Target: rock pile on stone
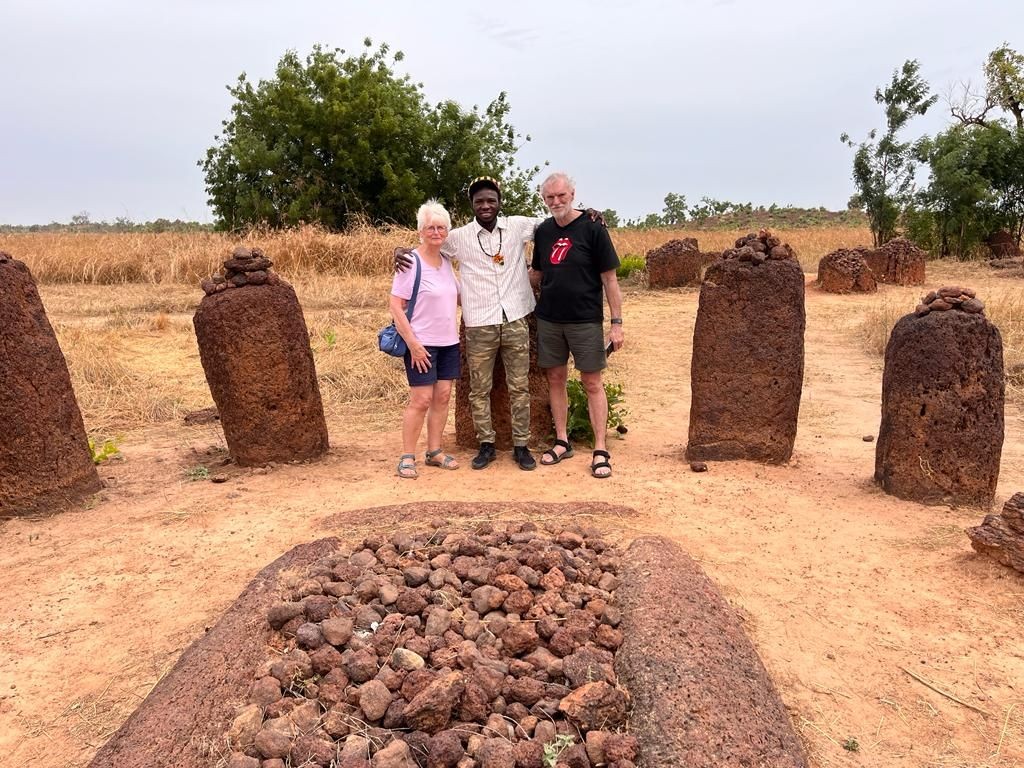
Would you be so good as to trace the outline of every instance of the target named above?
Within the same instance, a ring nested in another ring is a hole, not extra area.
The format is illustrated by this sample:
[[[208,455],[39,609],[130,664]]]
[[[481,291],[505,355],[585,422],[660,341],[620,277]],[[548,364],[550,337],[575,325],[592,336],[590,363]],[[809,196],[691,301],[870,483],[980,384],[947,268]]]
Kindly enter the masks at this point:
[[[805,317],[803,272],[791,248],[766,231],[737,240],[737,247],[729,250],[707,268],[701,288],[694,332],[691,377],[692,395],[686,458],[691,461],[746,459],[782,464],[791,457],[796,434],[803,374]]]
[[[0,251],[0,418],[9,436],[0,465],[0,518],[55,512],[99,490],[101,485],[91,454],[80,410],[73,391],[68,367],[50,323],[34,280],[27,265]]]
[[[762,229],[756,234],[751,233],[736,240],[734,248],[725,250],[720,257],[724,259],[736,259],[742,262],[762,263],[768,260],[793,260],[797,257],[795,251],[768,230]]]
[[[238,246],[233,252],[231,258],[223,262],[224,272],[201,281],[201,287],[208,296],[229,289],[243,287],[247,285],[277,285],[283,282],[278,274],[270,271],[272,263],[264,254],[261,249]]]
[[[987,515],[980,526],[969,528],[967,532],[973,548],[978,552],[989,556],[1002,564],[1024,573],[1024,493],[1018,492],[1006,502],[999,516]]]
[[[875,478],[886,492],[902,498],[929,503],[946,503],[989,507],[994,499],[1004,436],[1004,378],[1002,344],[999,330],[983,316],[983,305],[970,288],[948,287],[927,294],[914,313],[902,317],[893,328],[886,348],[882,390],[882,415],[876,451]]]
[[[257,249],[237,248],[224,265],[225,273],[201,282],[205,295],[193,319],[203,368],[223,427],[230,454],[240,467],[313,458],[328,450],[328,436],[308,332],[299,302],[292,287],[270,270],[271,262]]]
[[[617,684],[613,655],[624,640],[615,598],[621,556],[593,531],[562,530],[553,539],[529,523],[479,527],[476,533],[393,534],[389,539],[370,537],[359,550],[322,557],[295,579],[289,595],[269,609],[267,620],[278,631],[275,654],[262,667],[227,736],[234,752],[228,764],[234,768],[276,768],[287,764],[346,768],[413,768],[420,766],[459,768],[543,768],[546,755],[561,748],[557,766],[634,768],[637,758],[636,737],[616,731],[624,724],[629,697]]]
[[[905,238],[897,237],[875,250],[863,249],[863,255],[877,282],[901,285],[922,285],[925,281],[925,264],[927,253]]]
[[[817,279],[820,288],[825,292],[841,294],[877,292],[876,280],[861,251],[848,249],[840,249],[828,254],[819,261]]]
[[[537,331],[536,320],[532,313],[527,318],[529,328],[530,364],[528,376],[531,441],[543,440],[554,431],[550,406],[549,388],[543,370],[537,366]],[[497,353],[493,369],[490,402],[491,425],[495,432],[495,445],[498,450],[511,450],[513,446],[511,427],[511,414],[506,370],[501,355]],[[465,325],[460,323],[461,376],[457,383],[455,401],[455,419],[456,443],[462,447],[475,449],[478,445],[469,397],[470,383],[469,365],[466,358]]]
[[[920,317],[933,312],[949,311],[955,309],[972,314],[978,314],[984,312],[984,305],[982,301],[976,298],[976,292],[972,289],[953,286],[948,286],[930,292],[922,298],[921,303],[915,308],[915,314]]]
[[[649,289],[657,289],[699,285],[703,268],[712,262],[719,255],[714,253],[700,253],[696,238],[672,239],[659,247],[646,253],[646,270]]]

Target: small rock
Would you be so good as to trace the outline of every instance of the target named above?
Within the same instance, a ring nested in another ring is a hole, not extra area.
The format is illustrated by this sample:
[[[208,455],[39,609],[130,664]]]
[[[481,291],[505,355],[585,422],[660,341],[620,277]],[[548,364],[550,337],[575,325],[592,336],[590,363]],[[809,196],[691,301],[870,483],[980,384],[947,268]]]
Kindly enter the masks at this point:
[[[218,473],[210,476],[210,482],[219,484],[227,482],[228,478],[226,474],[222,473]]]
[[[422,656],[412,651],[405,648],[396,648],[391,655],[391,666],[396,669],[400,670],[411,671],[422,669],[425,665],[425,661]]]
[[[374,678],[360,686],[358,690],[359,704],[361,710],[368,720],[372,721],[381,720],[393,700],[393,696],[384,683]]]
[[[875,437],[875,436],[871,434],[867,434],[862,437],[862,440],[869,443],[874,441]]]
[[[599,681],[586,684],[575,690],[559,702],[558,709],[563,712],[575,723],[584,730],[591,730],[603,727],[615,728],[625,720],[626,698],[622,691],[603,681]]]
[[[690,467],[693,472],[704,472],[708,471],[708,466],[706,462],[700,461],[694,461],[690,463]]]

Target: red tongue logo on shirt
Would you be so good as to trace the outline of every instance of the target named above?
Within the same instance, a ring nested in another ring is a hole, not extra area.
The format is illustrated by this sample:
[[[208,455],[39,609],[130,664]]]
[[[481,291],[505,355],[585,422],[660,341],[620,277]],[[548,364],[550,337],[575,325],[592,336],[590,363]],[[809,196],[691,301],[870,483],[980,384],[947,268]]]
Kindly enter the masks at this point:
[[[550,264],[555,265],[559,264],[565,259],[568,252],[572,245],[571,239],[567,237],[561,237],[554,244],[550,256]]]

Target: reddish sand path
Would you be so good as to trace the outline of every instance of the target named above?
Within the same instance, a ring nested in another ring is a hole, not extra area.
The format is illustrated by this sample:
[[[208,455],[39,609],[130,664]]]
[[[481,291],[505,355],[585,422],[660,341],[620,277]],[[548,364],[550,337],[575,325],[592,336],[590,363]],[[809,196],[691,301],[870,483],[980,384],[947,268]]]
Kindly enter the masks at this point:
[[[817,766],[1011,766],[1024,764],[1024,578],[973,554],[961,529],[981,521],[981,511],[922,506],[887,497],[872,484],[874,445],[860,439],[878,429],[881,361],[863,351],[856,323],[877,297],[830,297],[809,286],[805,385],[795,457],[787,467],[716,462],[706,474],[693,474],[682,460],[689,406],[689,357],[697,292],[629,293],[626,298],[627,348],[613,358],[610,377],[625,384],[630,430],[625,439],[610,441],[616,475],[605,482],[588,477],[586,455],[525,475],[504,458],[486,471],[425,471],[414,483],[394,477],[397,431],[379,432],[336,420],[329,424],[333,449],[323,462],[255,471],[229,469],[223,485],[185,480],[187,467],[222,456],[215,427],[163,428],[125,437],[126,461],[103,468],[111,486],[96,507],[43,520],[0,523],[0,571],[4,576],[4,610],[0,625],[0,765],[83,766],[192,640],[211,624],[260,568],[293,545],[326,535],[357,536],[369,529],[362,518],[349,530],[327,529],[320,521],[331,513],[419,500],[544,501],[600,500],[633,506],[637,518],[590,521],[623,538],[653,532],[675,539],[697,558],[740,613]],[[1014,406],[1009,407],[998,504],[1024,486],[1024,415]],[[918,290],[884,288],[882,293],[909,309]],[[910,675],[910,671],[951,696],[942,695]]]

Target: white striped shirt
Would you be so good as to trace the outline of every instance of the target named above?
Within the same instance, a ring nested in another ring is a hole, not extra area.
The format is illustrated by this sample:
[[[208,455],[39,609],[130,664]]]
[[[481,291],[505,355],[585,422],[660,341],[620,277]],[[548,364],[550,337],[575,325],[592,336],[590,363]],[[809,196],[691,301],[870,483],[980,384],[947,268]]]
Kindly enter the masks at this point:
[[[533,240],[534,229],[545,219],[519,216],[499,217],[493,232],[489,232],[474,219],[468,224],[451,230],[442,248],[444,252],[453,255],[458,262],[461,281],[462,317],[468,327],[475,327],[500,324],[504,320],[513,321],[524,317],[534,310],[535,300],[527,272],[525,245]],[[495,263],[494,256],[500,252],[503,258],[503,264]]]

